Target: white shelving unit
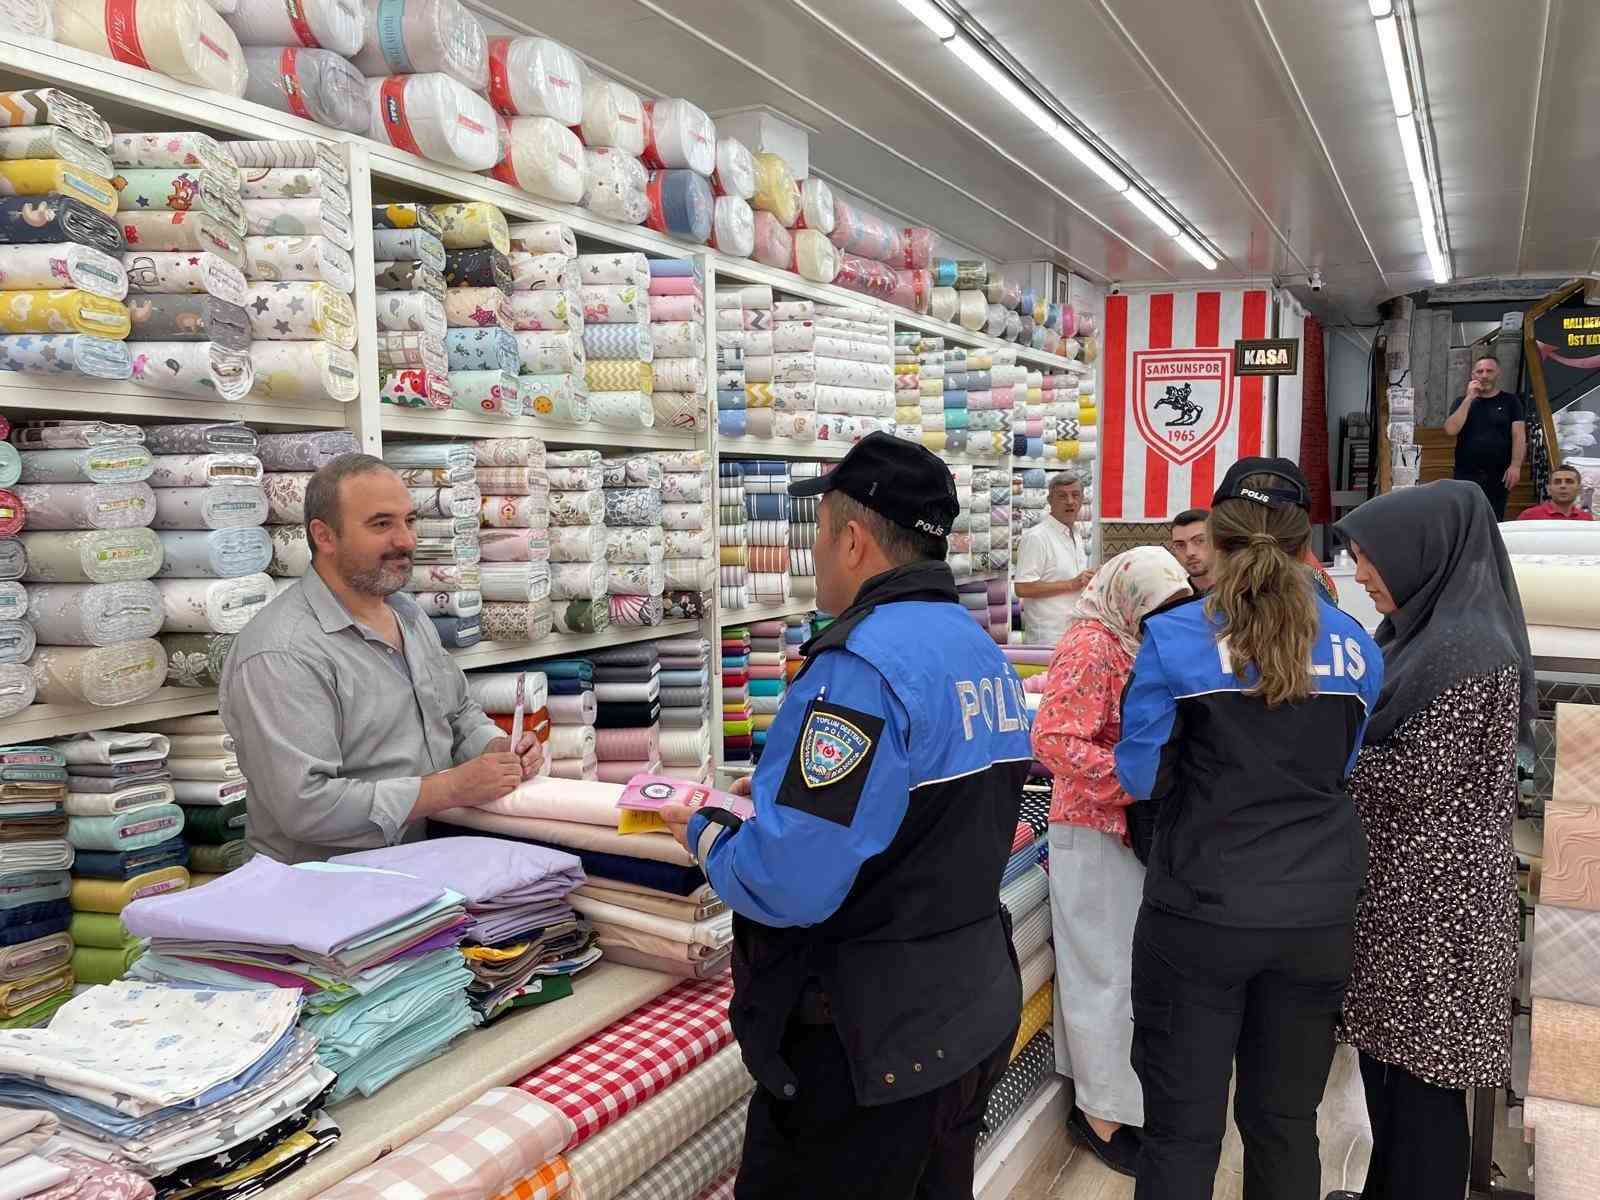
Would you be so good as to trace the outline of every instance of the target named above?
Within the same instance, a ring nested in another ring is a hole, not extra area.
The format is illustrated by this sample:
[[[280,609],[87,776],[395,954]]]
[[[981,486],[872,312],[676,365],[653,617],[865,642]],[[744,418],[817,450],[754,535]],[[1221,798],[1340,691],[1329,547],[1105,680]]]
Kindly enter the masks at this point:
[[[222,139],[316,140],[337,146],[350,173],[352,206],[359,218],[374,201],[483,201],[500,207],[511,221],[558,221],[573,230],[585,250],[621,248],[657,257],[693,257],[703,270],[706,291],[707,431],[698,433],[671,429],[632,430],[555,425],[528,418],[495,420],[463,412],[418,410],[383,404],[379,398],[372,240],[363,220],[357,219],[355,260],[360,394],[351,404],[288,404],[253,397],[234,403],[173,397],[127,384],[0,372],[0,415],[61,415],[142,421],[155,419],[236,420],[274,429],[349,428],[368,452],[380,453],[385,439],[537,436],[552,446],[631,450],[705,450],[714,466],[720,454],[822,461],[842,459],[850,447],[840,443],[719,438],[715,416],[716,338],[714,297],[718,281],[769,286],[786,297],[883,309],[898,327],[944,338],[952,346],[1016,353],[1018,361],[1038,369],[1083,373],[1087,366],[904,310],[858,293],[684,243],[642,227],[618,226],[583,209],[546,201],[484,176],[456,170],[372,141],[51,42],[13,35],[0,44],[0,87],[57,86],[91,103],[120,131],[205,130]],[[452,653],[462,668],[474,668],[589,652],[606,646],[699,634],[715,647],[724,627],[809,613],[813,606],[801,601],[722,612],[714,599],[706,618],[646,628],[618,627],[587,637],[553,635],[534,643],[485,643]],[[217,696],[212,690],[166,688],[142,703],[111,708],[36,706],[0,724],[0,742],[25,741],[214,710]],[[720,657],[713,652],[713,742],[721,759]],[[948,454],[945,460],[1010,470],[1009,457]]]

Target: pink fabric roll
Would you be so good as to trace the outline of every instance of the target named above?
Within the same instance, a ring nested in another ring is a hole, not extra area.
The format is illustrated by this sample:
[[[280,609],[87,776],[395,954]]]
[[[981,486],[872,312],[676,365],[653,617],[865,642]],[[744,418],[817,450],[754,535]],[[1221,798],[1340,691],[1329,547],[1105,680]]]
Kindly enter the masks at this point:
[[[704,314],[703,299],[693,295],[678,295],[676,296],[653,296],[649,298],[650,319],[652,323],[666,323],[703,320]]]
[[[899,263],[904,257],[903,230],[836,198],[835,203],[835,227],[831,235],[834,244],[849,254],[870,258],[878,261]]]
[[[840,270],[833,282],[852,291],[891,301],[898,286],[895,271],[882,262],[850,253],[841,254]]]
[[[921,314],[930,312],[933,283],[931,272],[923,269],[895,269],[895,288],[889,298],[892,303]]]
[[[928,227],[908,227],[903,230],[903,245],[902,264],[905,268],[922,270],[931,267],[933,240],[933,230]]]
[[[639,761],[607,761],[602,759],[597,764],[595,779],[601,782],[617,784],[625,784],[636,775],[645,774],[658,774],[660,770],[659,760]]]
[[[790,269],[794,251],[793,236],[771,212],[758,211],[755,216],[755,260],[769,266],[786,270]]]
[[[703,295],[703,283],[691,276],[656,276],[651,278],[649,285],[649,295],[654,296]]]
[[[612,762],[633,762],[659,759],[659,726],[631,728],[603,729],[596,730],[596,757],[601,763]]]

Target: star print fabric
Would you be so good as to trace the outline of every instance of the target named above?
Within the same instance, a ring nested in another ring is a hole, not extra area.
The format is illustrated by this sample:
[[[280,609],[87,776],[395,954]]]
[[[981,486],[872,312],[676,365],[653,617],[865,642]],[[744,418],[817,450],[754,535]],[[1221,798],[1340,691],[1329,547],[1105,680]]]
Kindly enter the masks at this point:
[[[130,296],[138,294],[206,294],[234,304],[242,304],[246,290],[245,273],[221,257],[209,252],[156,252],[142,251],[125,253],[122,260],[128,275]]]
[[[582,286],[613,285],[647,288],[650,282],[649,260],[643,253],[620,253],[580,255],[577,260],[579,277]]]
[[[99,379],[126,380],[132,375],[132,357],[126,342],[85,334],[20,334],[0,337],[0,369],[30,374],[80,374]]]
[[[161,252],[211,252],[243,271],[245,263],[243,238],[225,223],[206,214],[162,211],[120,213],[117,218],[128,249]]]
[[[112,182],[116,189],[118,211],[181,211],[202,213],[213,217],[242,237],[246,230],[246,217],[239,197],[237,176],[231,179],[221,172],[204,170],[152,168],[120,168]]]
[[[348,295],[323,282],[252,283],[247,290],[245,306],[253,339],[272,341],[326,341],[347,349],[354,349],[357,341],[355,308]]]

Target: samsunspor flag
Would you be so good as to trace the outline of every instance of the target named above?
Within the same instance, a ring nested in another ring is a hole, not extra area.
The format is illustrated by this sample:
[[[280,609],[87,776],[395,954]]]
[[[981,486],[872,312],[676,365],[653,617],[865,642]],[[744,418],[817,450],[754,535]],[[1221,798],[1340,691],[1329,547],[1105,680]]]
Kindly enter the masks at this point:
[[[1270,299],[1266,289],[1117,294],[1106,297],[1104,343],[1101,477],[1098,491],[1102,519],[1132,522],[1165,522],[1189,507],[1209,508],[1217,484],[1236,459],[1262,454],[1265,443],[1265,379],[1233,377],[1232,364],[1235,339],[1268,337]]]

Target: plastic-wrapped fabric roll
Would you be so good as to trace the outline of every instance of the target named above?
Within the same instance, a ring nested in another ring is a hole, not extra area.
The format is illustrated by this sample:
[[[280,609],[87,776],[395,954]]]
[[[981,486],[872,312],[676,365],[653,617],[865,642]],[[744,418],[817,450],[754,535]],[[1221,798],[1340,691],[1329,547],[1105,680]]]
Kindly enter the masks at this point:
[[[554,222],[529,222],[507,226],[512,250],[537,255],[558,255],[566,259],[574,259],[579,255],[575,236],[569,226]]]
[[[794,237],[783,225],[780,217],[767,210],[755,212],[754,223],[754,258],[765,265],[788,270],[794,259]]]
[[[649,297],[645,289],[633,286],[585,286],[579,289],[585,323],[608,324],[626,323],[644,324],[650,321]]]
[[[849,253],[841,253],[838,273],[833,282],[847,289],[886,300],[891,299],[895,293],[898,283],[894,269],[883,262]],[[835,245],[838,240],[836,230]]]
[[[849,254],[887,263],[898,263],[904,259],[903,230],[875,217],[840,199],[835,200],[835,224],[831,234],[834,244]]]
[[[686,99],[643,101],[645,146],[640,158],[652,169],[688,169],[708,179],[717,169],[715,125],[705,113]]]
[[[497,288],[448,288],[443,296],[447,323],[450,328],[488,328],[497,326],[506,330],[512,329],[506,293]]]
[[[59,194],[42,197],[23,194],[0,197],[0,234],[8,244],[54,245],[67,243],[85,245],[109,254],[121,255],[125,248],[121,227],[110,216],[83,202]]]
[[[724,195],[715,198],[713,217],[713,231],[708,243],[712,248],[732,257],[745,258],[752,257],[755,249],[754,213],[748,202],[738,196]]]
[[[215,5],[244,47],[297,47],[320,48],[348,58],[361,51],[367,36],[367,17],[360,0],[306,0],[283,4],[265,0],[246,0],[242,3]]]
[[[354,306],[348,294],[324,282],[280,282],[271,284],[255,283],[248,288],[244,305],[254,340],[277,341],[326,341],[348,350],[356,346],[356,319]]]
[[[587,147],[614,148],[637,160],[643,155],[646,140],[643,104],[637,93],[614,81],[588,76],[585,81],[583,98],[584,114],[579,133]]]
[[[126,344],[133,356],[131,378],[134,384],[168,395],[237,401],[248,395],[254,383],[254,363],[247,351],[232,350],[213,342],[130,342]]]
[[[593,402],[597,393],[634,392],[648,393],[654,389],[654,372],[651,363],[636,360],[590,359],[586,364],[586,382]]]
[[[897,265],[907,269],[926,270],[930,268],[932,263],[933,231],[930,227],[908,227],[902,230],[903,253]]]
[[[801,182],[801,213],[796,227],[817,231],[825,236],[831,235],[836,225],[835,198],[830,186],[820,178],[812,177]]]
[[[641,224],[650,217],[651,208],[647,193],[648,173],[637,158],[629,156],[620,149],[602,147],[586,149],[584,157],[584,192],[581,204],[602,216],[628,224]]]
[[[167,662],[161,643],[151,639],[140,639],[105,647],[39,647],[30,664],[37,703],[107,707],[136,702],[158,690],[166,682]]]
[[[441,72],[480,93],[489,83],[488,41],[480,22],[457,0],[385,0],[367,4],[366,36],[362,50],[352,58],[355,66],[370,78]]]
[[[53,5],[49,0],[8,0],[0,5],[0,27],[28,36],[36,37],[46,41],[55,41],[55,17]]]
[[[247,69],[238,37],[206,0],[139,0],[109,5],[99,0],[58,0],[56,9],[57,41],[81,50],[154,71],[189,84],[237,97],[245,93]]]
[[[159,589],[147,580],[119,583],[34,585],[28,589],[26,611],[37,638],[45,645],[82,646],[103,646],[158,635],[164,618]]]
[[[519,369],[520,357],[515,334],[498,327],[481,328],[454,328],[447,330],[444,341],[449,372],[495,371],[516,375]]]
[[[488,40],[488,97],[498,112],[508,117],[541,117],[554,119],[565,127],[579,125],[583,118],[584,106],[583,69],[576,55],[566,46],[545,37],[496,37]]]
[[[1093,313],[1075,311],[1076,325],[1073,335],[1085,338],[1094,336],[1098,330],[1097,319]]]
[[[984,328],[988,315],[988,305],[981,290],[963,290],[958,293],[959,301],[956,319],[964,328],[975,332]]]
[[[208,451],[156,456],[152,458],[152,468],[149,478],[153,488],[203,487],[219,483],[252,484],[259,485],[263,477],[260,460],[253,454]]]
[[[229,579],[180,579],[164,580],[156,584],[160,591],[164,616],[163,630],[169,633],[237,633],[276,595],[270,577],[260,573]]]
[[[384,303],[383,294],[388,292],[421,293],[442,304],[446,290],[442,272],[415,262],[400,262],[382,263],[375,263],[375,286],[380,295],[380,304]]]
[[[651,428],[654,423],[654,412],[650,396],[642,392],[632,391],[597,393],[589,398],[592,419],[598,424],[617,429],[632,429]]]
[[[689,169],[665,169],[652,172],[646,191],[652,209],[645,223],[650,228],[699,244],[707,243],[713,231],[714,209],[714,196],[707,178]]]
[[[163,562],[156,579],[235,578],[264,572],[272,561],[272,541],[263,527],[206,531],[165,531],[159,534],[163,548]]]
[[[30,292],[60,288],[64,282],[85,295],[117,302],[126,296],[128,287],[127,274],[120,259],[91,247],[69,243],[32,245],[22,244],[0,245],[0,279],[8,290]]]
[[[109,583],[148,579],[160,568],[162,549],[157,533],[145,528],[125,528],[70,531],[26,532],[20,538],[27,555],[27,568],[23,579],[29,583]]]
[[[716,144],[716,169],[712,177],[712,183],[717,195],[740,198],[748,202],[756,194],[756,171],[754,157],[744,143],[732,138],[719,138]]]
[[[493,177],[530,193],[562,203],[575,204],[582,200],[585,192],[585,162],[581,140],[566,124],[546,116],[522,116],[503,121],[504,155],[490,172]]]
[[[354,353],[328,343],[318,342],[253,342],[250,352],[255,378],[250,394],[272,400],[321,402],[327,399],[347,404],[359,394],[358,366]]]
[[[373,249],[376,262],[395,261],[409,261],[418,263],[436,271],[443,272],[447,261],[443,244],[436,234],[420,229],[397,229],[375,228],[373,232]]]
[[[918,313],[930,313],[933,289],[931,273],[921,269],[895,269],[894,274],[896,285],[889,299],[891,303]]]
[[[369,136],[383,143],[434,161],[470,171],[488,171],[501,160],[497,120],[490,104],[464,84],[446,74],[431,73],[367,79],[367,95],[370,121]]]
[[[604,560],[610,532],[602,525],[584,525],[551,529],[550,534],[551,561],[556,562],[594,562]]]
[[[580,373],[584,370],[586,359],[581,338],[569,330],[516,332],[522,371],[525,375],[542,375],[556,373]]]
[[[750,199],[755,210],[772,214],[785,229],[792,227],[799,218],[801,210],[801,195],[799,186],[788,163],[779,155],[771,153],[759,153],[754,155],[756,187]],[[758,226],[758,244],[760,239]]]
[[[509,226],[502,211],[494,205],[479,201],[432,205],[431,210],[440,225],[439,238],[448,251],[487,247],[506,255],[510,250]]]
[[[571,331],[575,334],[585,332],[582,310],[565,291],[552,289],[543,291],[511,292],[506,298],[505,307],[512,329],[519,332],[540,331]]]
[[[264,523],[270,513],[267,494],[261,485],[220,483],[207,486],[154,489],[154,516],[151,527],[164,530],[225,529],[251,527]],[[284,475],[266,477],[276,482],[284,479]],[[294,520],[304,521],[302,512]]]

